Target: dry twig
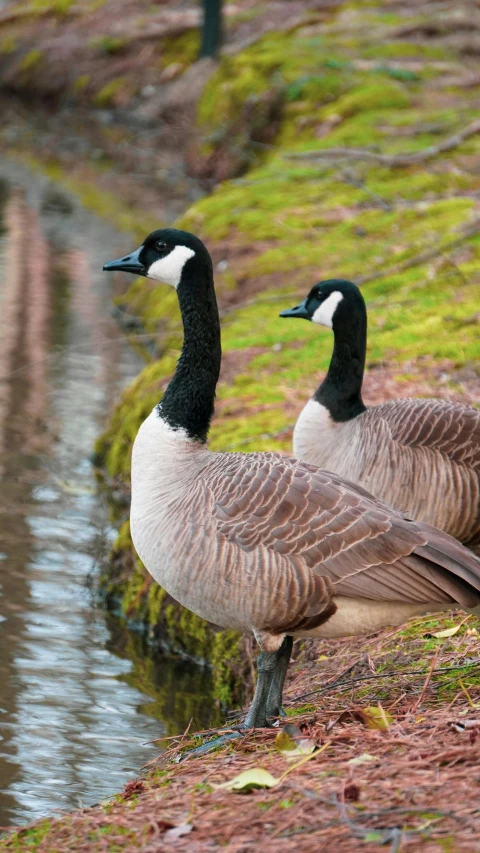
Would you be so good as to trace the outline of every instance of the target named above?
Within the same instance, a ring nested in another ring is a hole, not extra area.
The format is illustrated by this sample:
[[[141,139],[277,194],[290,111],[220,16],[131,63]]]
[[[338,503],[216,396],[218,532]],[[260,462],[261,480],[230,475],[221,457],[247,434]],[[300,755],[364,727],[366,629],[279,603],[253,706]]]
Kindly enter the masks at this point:
[[[464,141],[480,132],[480,120],[475,120],[462,130],[438,143],[418,152],[408,152],[392,155],[374,152],[367,149],[339,147],[321,150],[301,152],[293,152],[285,155],[288,159],[301,160],[342,159],[372,161],[391,168],[408,166],[423,163],[443,153],[449,152],[461,145]]]

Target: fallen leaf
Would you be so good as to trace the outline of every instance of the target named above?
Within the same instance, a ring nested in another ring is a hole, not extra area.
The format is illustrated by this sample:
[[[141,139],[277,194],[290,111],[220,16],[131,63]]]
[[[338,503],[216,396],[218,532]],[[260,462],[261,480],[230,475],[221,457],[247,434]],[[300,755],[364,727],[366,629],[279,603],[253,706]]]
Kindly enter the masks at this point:
[[[360,755],[351,759],[346,762],[350,765],[358,765],[375,761],[381,761],[377,756],[372,755],[368,753],[364,753]]]
[[[382,730],[387,730],[389,726],[393,721],[393,717],[379,704],[377,707],[373,706],[370,706],[363,709],[356,709],[354,713],[357,718],[369,729]]]
[[[286,746],[282,746],[283,749],[288,748],[294,748],[295,742],[302,737],[302,732],[300,728],[293,723],[287,723],[278,734],[275,740],[276,744],[284,740],[286,744],[288,740],[293,745],[290,747]]]
[[[360,798],[361,789],[355,782],[351,781],[345,785],[342,793],[343,797],[342,796],[343,801],[357,802]]]
[[[174,840],[185,835],[189,834],[193,829],[193,825],[187,823],[172,827],[166,831],[163,837],[166,840]]]
[[[247,791],[253,788],[272,788],[279,784],[291,773],[312,759],[315,758],[323,752],[331,745],[331,741],[326,741],[323,745],[309,754],[304,756],[281,774],[280,778],[275,778],[267,771],[262,768],[252,768],[243,772],[229,781],[219,784],[210,783],[214,789],[227,789],[235,791]]]
[[[280,780],[272,776],[269,772],[262,768],[253,768],[244,771],[232,779],[219,785],[213,786],[218,789],[227,789],[235,791],[247,791],[256,788],[271,788],[276,786]]]
[[[366,833],[363,838],[364,842],[384,843],[385,836],[383,832],[375,830]]]
[[[440,639],[448,638],[454,636],[458,631],[461,626],[460,624],[437,632],[433,632],[427,633],[423,636],[432,637]]]
[[[291,760],[299,756],[311,754],[315,748],[315,741],[311,739],[303,737],[301,730],[296,726],[292,724],[287,724],[277,735],[275,739],[275,747],[286,760]]]

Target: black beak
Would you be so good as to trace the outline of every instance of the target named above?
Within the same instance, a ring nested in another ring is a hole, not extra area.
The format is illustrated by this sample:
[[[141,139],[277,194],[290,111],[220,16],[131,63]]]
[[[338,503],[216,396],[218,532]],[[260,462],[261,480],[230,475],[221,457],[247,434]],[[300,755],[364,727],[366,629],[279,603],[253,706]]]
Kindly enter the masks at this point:
[[[111,271],[120,270],[140,275],[146,275],[146,269],[139,259],[139,256],[144,246],[142,246],[130,254],[122,258],[105,263],[103,267],[103,271]]]
[[[299,318],[310,320],[310,315],[307,309],[307,298],[305,300],[293,308],[282,311],[279,316],[286,318],[290,317]]]

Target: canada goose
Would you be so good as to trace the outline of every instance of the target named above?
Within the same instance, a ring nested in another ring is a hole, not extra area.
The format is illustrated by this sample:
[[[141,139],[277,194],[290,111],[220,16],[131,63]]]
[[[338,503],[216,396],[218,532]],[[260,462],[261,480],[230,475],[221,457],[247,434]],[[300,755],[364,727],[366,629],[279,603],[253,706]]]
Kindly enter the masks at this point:
[[[363,402],[361,393],[366,353],[367,317],[365,302],[359,288],[350,281],[332,279],[316,284],[302,303],[281,313],[280,317],[301,317],[334,330],[334,347],[328,373],[301,412],[294,428],[293,449],[297,458],[319,467],[325,467],[361,485],[378,498],[398,510],[441,529],[470,547],[480,544],[480,411],[474,408],[437,399],[403,398],[367,408]]]
[[[135,252],[104,265],[104,270],[124,270],[175,286],[184,326],[184,343],[176,371],[161,400],[140,427],[132,451],[131,532],[137,552],[151,574],[178,602],[216,625],[254,634],[261,649],[255,695],[245,721],[245,727],[266,726],[271,717],[280,714],[283,685],[290,657],[292,637],[334,637],[367,633],[388,625],[400,624],[413,615],[446,610],[457,604],[470,610],[480,603],[480,561],[455,540],[426,524],[410,522],[354,484],[302,462],[273,453],[216,453],[206,447],[221,359],[220,328],[210,255],[199,239],[183,230],[165,229],[152,232]]]

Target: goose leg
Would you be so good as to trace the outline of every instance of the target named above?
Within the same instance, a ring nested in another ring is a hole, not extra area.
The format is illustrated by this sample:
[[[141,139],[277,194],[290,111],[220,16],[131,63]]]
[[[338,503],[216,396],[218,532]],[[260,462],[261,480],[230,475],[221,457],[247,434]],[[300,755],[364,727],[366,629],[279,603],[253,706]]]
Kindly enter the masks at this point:
[[[277,653],[277,660],[267,701],[267,719],[273,717],[286,716],[285,712],[282,706],[282,699],[284,684],[291,656],[293,644],[293,637],[287,635]]]
[[[278,659],[279,651],[273,652],[268,652],[262,651],[259,655],[257,663],[257,680],[254,697],[244,722],[244,727],[248,728],[267,727],[269,724],[267,720],[267,703],[272,683],[278,664]]]
[[[279,716],[280,710],[282,693],[293,641],[293,637],[286,637],[280,649],[275,652],[260,652],[257,663],[257,679],[254,697],[243,724],[239,726],[238,730],[226,733],[182,754],[180,761],[189,756],[201,756],[215,749],[226,745],[233,740],[239,738],[246,729],[267,727],[271,725],[268,719],[269,714],[267,709],[273,708],[272,715]]]

